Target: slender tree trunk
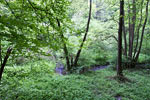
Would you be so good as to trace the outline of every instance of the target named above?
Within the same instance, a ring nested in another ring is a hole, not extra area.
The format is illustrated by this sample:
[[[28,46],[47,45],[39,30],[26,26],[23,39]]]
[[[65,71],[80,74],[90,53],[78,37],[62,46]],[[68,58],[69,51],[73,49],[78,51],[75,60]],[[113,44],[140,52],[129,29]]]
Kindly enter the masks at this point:
[[[63,43],[63,50],[65,54],[66,62],[67,66],[67,70],[70,71],[71,69],[69,58],[68,50],[66,44],[64,40],[64,36],[62,32],[61,36]],[[61,27],[59,20],[57,18],[58,27]]]
[[[129,58],[132,59],[133,46],[134,36],[135,30],[136,16],[136,1],[134,0],[132,0],[132,19],[131,17],[131,13],[130,9],[131,9],[129,6]],[[130,6],[130,3],[129,4]]]
[[[137,28],[137,33],[136,46],[135,46],[133,59],[135,59],[135,55],[136,55],[139,41],[139,37],[140,29],[142,25],[143,15],[143,4],[144,0],[142,0],[141,5],[141,9],[140,14],[141,12],[140,20],[139,24]]]
[[[130,18],[131,14],[130,16],[131,13],[130,8],[131,10],[130,4],[130,0],[128,0],[128,17],[129,25],[128,23],[129,27],[129,47],[128,51],[129,49],[128,53],[128,57],[131,58],[131,16]]]
[[[74,63],[73,62],[73,56],[71,54],[71,67],[72,67]]]
[[[11,53],[12,49],[10,46],[7,50],[6,55],[4,58],[4,59],[1,65],[0,74],[0,80],[1,82],[3,72],[4,70],[4,68]]]
[[[64,48],[63,48],[65,55],[67,67],[67,70],[70,71],[71,69],[69,58],[68,50],[66,45],[64,41]],[[62,37],[64,40],[64,35],[62,33]]]
[[[136,2],[137,1],[133,0],[133,5],[132,10],[133,8],[132,12],[133,16],[132,17],[132,25],[131,23],[132,28],[131,33],[132,34],[131,37],[132,35],[131,42],[131,50],[130,57],[132,58],[133,49],[134,45],[133,47],[134,37],[135,31],[136,17]]]
[[[120,76],[122,77],[123,76],[123,72],[121,71],[123,71],[122,66],[122,39],[123,25],[123,19],[124,15],[123,17],[124,11],[124,0],[120,0],[120,11],[119,24],[118,37],[118,59],[117,72],[117,76],[121,77]]]
[[[1,43],[1,39],[0,41],[0,64],[2,67],[2,52]]]
[[[140,42],[139,48],[137,54],[135,58],[136,63],[137,61],[138,60],[141,49],[143,41],[144,34],[145,28],[147,22],[148,16],[148,12],[149,4],[149,0],[147,0],[146,9],[146,17],[143,25],[141,37]]]
[[[89,14],[89,18],[88,19],[86,31],[83,39],[79,49],[76,55],[74,62],[74,66],[78,66],[77,65],[80,55],[81,52],[85,41],[86,41],[86,39],[88,32],[91,18],[92,6],[92,0],[90,0],[90,5]]]
[[[123,16],[123,27],[124,39],[124,54],[127,58],[127,44],[126,33],[125,20]],[[124,17],[125,15],[125,11],[123,15]]]

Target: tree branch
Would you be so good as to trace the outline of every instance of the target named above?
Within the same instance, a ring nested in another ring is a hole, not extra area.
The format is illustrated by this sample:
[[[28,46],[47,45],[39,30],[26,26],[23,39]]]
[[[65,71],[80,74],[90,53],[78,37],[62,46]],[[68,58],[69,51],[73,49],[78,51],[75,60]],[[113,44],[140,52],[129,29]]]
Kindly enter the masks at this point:
[[[106,39],[102,39],[102,41],[106,40],[110,38],[114,38],[117,43],[118,41],[118,40],[116,36],[112,35],[108,36],[104,38]]]
[[[0,65],[2,65],[2,52],[1,43],[1,39],[0,41]]]
[[[1,82],[3,72],[4,70],[4,68],[10,55],[12,51],[12,48],[10,46],[7,50],[6,56],[5,57],[2,63],[0,70],[0,80]]]

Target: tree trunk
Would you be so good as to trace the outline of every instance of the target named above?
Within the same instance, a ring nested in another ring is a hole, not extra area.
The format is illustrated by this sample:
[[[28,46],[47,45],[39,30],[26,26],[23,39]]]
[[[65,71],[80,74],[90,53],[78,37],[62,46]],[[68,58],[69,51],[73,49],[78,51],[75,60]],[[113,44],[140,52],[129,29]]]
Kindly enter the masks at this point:
[[[123,26],[124,39],[124,54],[127,58],[127,45],[126,32],[125,21],[123,16]],[[125,12],[124,11],[123,15],[124,17],[125,16]]]
[[[133,46],[134,48],[133,44],[134,40],[135,29],[136,19],[136,2],[137,1],[133,0],[133,9],[132,7],[133,11],[132,14],[133,12],[132,21],[132,34],[131,32],[132,36],[131,44],[132,42],[131,47],[131,56],[133,60],[132,54],[133,52]]]
[[[73,56],[71,54],[71,67],[72,67],[74,63],[73,62]]]
[[[86,41],[86,39],[88,32],[91,18],[92,6],[92,0],[90,0],[90,5],[89,14],[89,18],[88,19],[86,31],[83,39],[79,49],[76,55],[74,62],[74,66],[78,66],[77,65],[80,55],[81,52],[85,41]]]
[[[128,14],[129,26],[129,46],[128,57],[131,58],[131,16],[130,18],[131,13],[130,8],[131,10],[130,4],[130,0],[128,0]]]
[[[132,15],[132,20],[130,21],[130,23],[129,23],[130,25],[129,25],[129,56],[132,59],[132,52],[133,52],[133,41],[134,41],[134,33],[135,33],[135,23],[136,23],[136,1],[135,0],[132,0],[132,13],[133,15]],[[130,19],[131,19],[130,15],[129,15]],[[130,9],[130,8],[129,9]],[[130,13],[129,13],[130,14]]]
[[[63,44],[63,50],[65,54],[66,62],[67,66],[67,70],[70,71],[71,69],[69,58],[68,50],[66,44],[64,40],[64,36],[62,32],[61,35],[61,36]],[[57,19],[58,26],[61,27],[59,20]]]
[[[6,56],[5,56],[3,61],[1,65],[0,74],[0,80],[1,82],[3,72],[4,70],[4,68],[11,53],[12,49],[10,46],[7,50]]]
[[[143,25],[141,37],[140,42],[139,48],[137,54],[135,58],[136,63],[137,61],[138,60],[141,49],[143,41],[144,34],[146,23],[147,23],[148,15],[149,1],[150,0],[147,0],[146,11],[146,17]]]
[[[123,17],[124,11],[124,0],[120,0],[120,11],[119,24],[118,37],[118,59],[117,72],[117,76],[122,77],[123,76],[123,72],[121,71],[123,71],[122,66],[122,39],[123,25],[123,19],[124,15]]]
[[[1,43],[1,39],[0,41],[0,64],[2,67],[2,52]]]
[[[136,45],[134,50],[134,54],[133,59],[135,59],[135,55],[136,55],[139,43],[139,37],[140,29],[142,25],[143,15],[143,4],[144,0],[142,0],[141,4],[141,8],[140,13],[141,13],[140,20],[139,24],[137,28],[137,32]]]

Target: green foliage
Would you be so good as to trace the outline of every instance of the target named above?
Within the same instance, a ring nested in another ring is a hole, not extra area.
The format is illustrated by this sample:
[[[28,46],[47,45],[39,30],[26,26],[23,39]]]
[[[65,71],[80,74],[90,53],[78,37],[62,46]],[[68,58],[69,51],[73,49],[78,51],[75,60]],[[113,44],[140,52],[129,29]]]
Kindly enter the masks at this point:
[[[83,80],[81,79],[87,78],[83,76],[81,77],[78,75],[74,75],[61,77],[55,74],[54,72],[54,68],[55,68],[54,64],[47,61],[37,61],[39,62],[32,63],[22,66],[15,66],[12,68],[7,66],[4,74],[4,78],[1,85],[1,90],[0,97],[5,100],[6,99],[13,99],[20,100],[24,99],[29,100],[33,99],[34,100],[40,100],[42,99],[47,100],[51,99],[52,100],[60,100],[58,99],[67,100],[71,100],[69,99],[75,100],[79,98],[90,100],[92,100],[92,94],[89,90],[88,92],[88,83],[85,85]],[[8,95],[4,93],[8,93],[10,95]],[[4,86],[2,85],[7,84]]]
[[[96,65],[106,65],[108,62],[108,57],[106,53],[101,50],[97,50],[100,52],[97,52],[93,50],[83,50],[83,54],[82,52],[78,65],[79,63],[79,66],[86,67],[88,67]]]
[[[150,56],[145,54],[140,54],[140,56],[138,62],[141,63],[149,63],[150,59]]]
[[[149,94],[150,89],[149,70],[126,70],[124,71],[125,75],[133,82],[127,82],[123,83],[119,81],[115,81],[112,77],[117,73],[110,68],[106,69],[104,69],[99,71],[86,73],[82,75],[75,74],[71,75],[61,76],[55,73],[54,72],[55,65],[52,63],[48,61],[38,61],[36,62],[30,63],[23,66],[14,66],[13,68],[8,66],[6,68],[2,82],[0,85],[0,96],[2,100],[13,100],[11,99],[20,100],[24,99],[27,100],[60,100],[93,100],[115,100],[115,95],[119,95],[123,98],[121,99],[130,100],[140,100],[142,99],[149,100],[150,95]],[[147,83],[146,85],[144,84]]]
[[[43,55],[45,54],[44,50],[41,49],[43,49],[50,48],[56,50],[57,50],[62,47],[61,45],[62,39],[60,39],[60,35],[67,31],[68,26],[67,23],[70,23],[70,19],[67,16],[67,10],[70,3],[69,1],[65,0],[53,1],[55,0],[43,1],[35,1],[25,0],[27,1],[21,0],[16,0],[12,2],[13,1],[11,1],[4,0],[0,2],[1,7],[0,8],[0,36],[0,40],[2,48],[2,56],[6,55],[5,54],[6,49],[11,46],[12,48],[13,46],[13,56],[23,55],[24,56],[32,56],[31,54],[35,53],[39,53]],[[57,24],[57,20],[58,18],[62,25],[62,28],[60,29]]]

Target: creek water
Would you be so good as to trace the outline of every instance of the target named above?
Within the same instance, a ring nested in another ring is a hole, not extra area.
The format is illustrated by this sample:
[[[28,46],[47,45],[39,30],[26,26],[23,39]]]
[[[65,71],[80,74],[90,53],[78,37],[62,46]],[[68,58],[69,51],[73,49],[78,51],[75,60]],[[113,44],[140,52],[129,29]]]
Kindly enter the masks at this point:
[[[61,64],[60,66],[55,68],[55,72],[59,74],[59,75],[63,75],[65,72],[65,70],[64,65]],[[104,66],[95,66],[93,67],[88,69],[88,71],[95,71],[107,68],[110,66],[106,65]]]

